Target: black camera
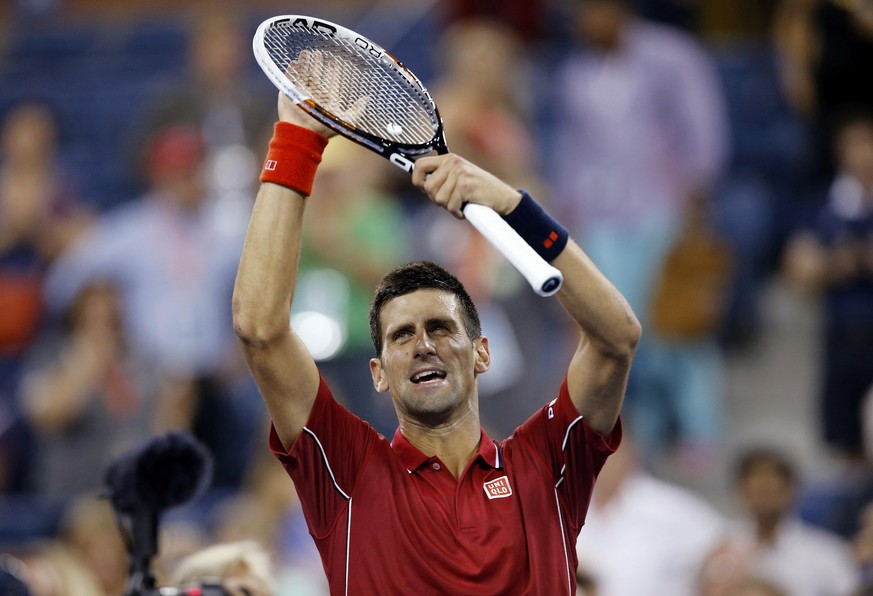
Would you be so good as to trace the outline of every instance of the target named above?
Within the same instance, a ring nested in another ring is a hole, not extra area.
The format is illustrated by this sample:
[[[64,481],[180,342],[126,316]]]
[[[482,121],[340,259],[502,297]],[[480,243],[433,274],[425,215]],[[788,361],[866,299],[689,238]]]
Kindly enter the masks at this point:
[[[176,431],[154,439],[141,448],[123,456],[107,469],[105,477],[108,498],[112,501],[119,527],[131,560],[123,596],[222,596],[228,593],[218,584],[209,583],[189,588],[158,588],[151,568],[152,558],[158,554],[158,532],[161,514],[167,509],[187,502],[202,494],[211,482],[212,460],[208,451],[187,432]]]

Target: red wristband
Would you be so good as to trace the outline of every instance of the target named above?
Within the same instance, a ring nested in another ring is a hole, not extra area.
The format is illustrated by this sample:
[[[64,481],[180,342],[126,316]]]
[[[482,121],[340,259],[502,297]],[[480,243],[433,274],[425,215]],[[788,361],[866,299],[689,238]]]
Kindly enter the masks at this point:
[[[277,122],[274,127],[274,134],[269,144],[269,149],[260,178],[261,182],[271,182],[292,189],[306,196],[311,194],[313,182],[317,168],[321,161],[328,139],[317,132],[286,122]]]

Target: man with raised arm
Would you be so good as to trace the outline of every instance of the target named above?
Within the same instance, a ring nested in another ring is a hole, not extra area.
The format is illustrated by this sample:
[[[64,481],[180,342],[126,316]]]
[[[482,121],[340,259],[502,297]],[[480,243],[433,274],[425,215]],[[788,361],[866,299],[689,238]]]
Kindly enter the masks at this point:
[[[272,419],[270,447],[294,481],[310,531],[319,549],[332,594],[575,594],[576,538],[584,521],[594,481],[606,457],[617,448],[622,434],[619,416],[629,370],[642,329],[627,303],[565,232],[528,194],[517,190],[454,154],[418,158],[412,180],[430,199],[460,219],[462,205],[470,201],[491,207],[564,275],[564,284],[557,296],[581,330],[581,339],[564,379],[543,380],[543,405],[505,441],[492,441],[480,426],[476,378],[490,368],[489,340],[481,334],[477,310],[458,279],[433,263],[410,263],[388,273],[375,293],[369,321],[376,355],[369,362],[376,389],[390,394],[400,424],[391,442],[335,402],[306,347],[289,326],[306,200],[323,150],[333,133],[279,94],[279,115],[245,241],[233,299],[234,326]]]

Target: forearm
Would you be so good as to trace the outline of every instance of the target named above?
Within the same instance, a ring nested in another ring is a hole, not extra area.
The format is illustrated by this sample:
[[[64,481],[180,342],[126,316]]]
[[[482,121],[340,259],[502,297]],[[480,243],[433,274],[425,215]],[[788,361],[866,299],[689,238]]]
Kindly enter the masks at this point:
[[[507,203],[512,208],[504,217],[505,221],[544,259],[560,270],[564,278],[564,282],[557,296],[571,317],[576,320],[586,337],[600,353],[606,356],[624,357],[631,354],[640,334],[639,325],[626,301],[581,249],[569,236],[568,231],[539,205],[529,194],[522,192],[520,201]]]
[[[604,356],[620,359],[632,357],[641,334],[640,324],[626,300],[598,269],[577,244],[570,238],[566,247],[552,263],[564,275],[564,283],[557,296],[564,308],[578,324],[589,342]]]
[[[67,352],[58,362],[46,369],[29,376],[22,384],[22,408],[31,424],[41,433],[52,434],[62,431],[79,418],[97,389],[97,381],[93,365],[81,354],[74,352]]]
[[[641,328],[628,303],[573,240],[569,238],[567,230],[533,202],[526,195],[505,219],[542,257],[560,270],[564,278],[563,285],[557,296],[569,315],[578,323],[582,336],[567,373],[568,390],[573,403],[592,429],[605,436],[611,432],[619,414],[634,353],[641,334]]]
[[[306,346],[291,330],[289,316],[298,270],[306,196],[311,193],[313,180],[327,140],[286,97],[279,94],[280,122],[276,125],[249,224],[235,284],[232,307],[235,332],[240,339],[247,362],[269,411],[282,445],[290,446],[302,430],[314,402],[319,381],[318,372]]]
[[[639,322],[625,299],[597,268],[577,244],[570,239],[565,248],[552,262],[564,274],[564,283],[557,296],[568,313],[579,325],[582,336],[567,373],[568,390],[573,403],[592,429],[605,436],[611,433],[619,416],[636,347],[642,332]]]
[[[239,337],[245,341],[255,343],[266,342],[278,336],[288,333],[290,308],[297,274],[301,242],[301,230],[305,204],[304,196],[296,191],[270,183],[263,183],[259,191],[253,209],[241,257],[233,294],[233,307],[234,327]]]
[[[279,121],[275,126],[261,178],[262,184],[257,195],[244,244],[234,290],[233,303],[234,329],[245,345],[256,346],[289,336],[289,316],[302,242],[302,223],[306,198],[311,192],[315,174],[328,140],[324,133],[327,129],[312,121],[280,92],[278,102]]]
[[[631,366],[642,331],[638,321],[625,299],[573,241],[569,240],[563,252],[552,263],[564,274],[564,283],[558,297],[565,309],[579,325],[582,336],[567,373],[568,390],[574,405],[592,429],[605,437],[611,433],[621,410]]]

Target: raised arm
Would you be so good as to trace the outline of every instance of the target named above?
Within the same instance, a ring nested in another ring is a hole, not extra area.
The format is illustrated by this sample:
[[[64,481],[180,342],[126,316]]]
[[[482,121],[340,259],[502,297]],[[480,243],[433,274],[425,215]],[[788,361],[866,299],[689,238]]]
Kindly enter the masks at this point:
[[[243,249],[233,294],[233,323],[249,366],[267,406],[279,438],[286,449],[290,447],[306,423],[317,393],[320,376],[306,347],[290,327],[290,308],[297,277],[306,191],[297,190],[271,182],[263,182],[255,201]],[[290,179],[300,175],[301,165],[308,163],[311,168],[320,161],[320,151],[306,150],[301,145],[324,146],[325,138],[334,134],[312,119],[280,93],[278,106],[280,123],[271,146],[272,159],[274,143],[282,153],[279,161],[285,160],[291,163],[266,164],[267,171],[285,173]],[[288,126],[283,122],[309,129],[301,137],[305,142],[290,139]]]
[[[550,262],[564,274],[564,285],[557,295],[563,306],[581,328],[581,338],[568,372],[568,389],[574,404],[593,429],[603,435],[611,433],[621,409],[631,363],[641,334],[640,324],[626,301],[573,240],[569,239],[563,249]],[[506,216],[518,210],[538,209],[528,198],[523,205],[521,193],[480,168],[455,155],[449,155],[421,158],[416,163],[412,181],[434,201],[457,217],[462,217],[461,207],[467,202],[483,204]],[[518,219],[529,221],[537,218],[524,216]]]
[[[573,402],[592,428],[604,436],[611,432],[619,415],[625,392],[631,364],[642,332],[640,324],[625,299],[597,268],[571,238],[565,250],[551,263],[564,274],[564,283],[557,296],[566,310],[580,326],[581,338],[568,370],[568,388]]]

